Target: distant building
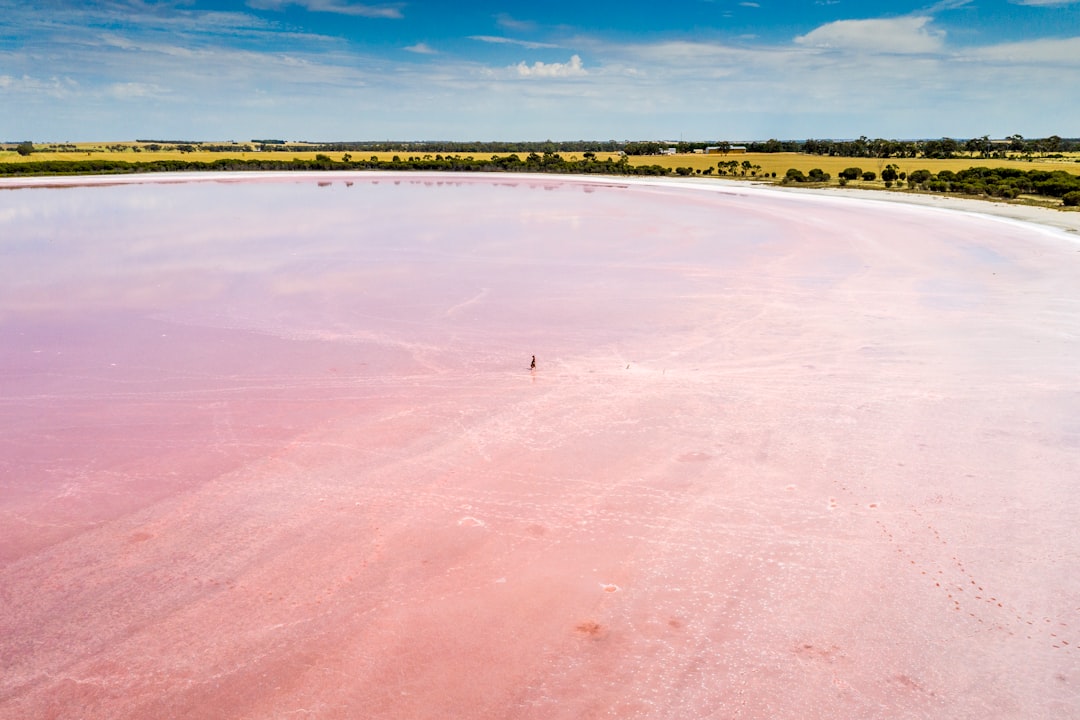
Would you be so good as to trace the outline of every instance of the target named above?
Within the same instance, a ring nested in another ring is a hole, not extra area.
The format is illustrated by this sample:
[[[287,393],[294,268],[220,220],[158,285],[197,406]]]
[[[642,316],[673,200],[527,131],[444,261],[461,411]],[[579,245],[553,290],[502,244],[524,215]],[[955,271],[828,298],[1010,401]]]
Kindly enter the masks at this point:
[[[742,154],[747,152],[747,148],[744,146],[730,146],[728,149],[726,154]],[[725,154],[723,148],[719,146],[708,146],[705,150],[705,154]]]

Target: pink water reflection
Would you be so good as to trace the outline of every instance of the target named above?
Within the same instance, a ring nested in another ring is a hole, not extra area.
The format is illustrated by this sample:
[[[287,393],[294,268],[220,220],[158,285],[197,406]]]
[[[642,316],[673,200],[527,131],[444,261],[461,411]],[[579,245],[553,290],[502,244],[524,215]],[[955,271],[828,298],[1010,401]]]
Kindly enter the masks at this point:
[[[1078,245],[1063,233],[926,209],[740,189],[544,179],[362,175],[0,192],[0,717],[381,717],[1068,718],[1080,715],[1080,535],[1074,527],[1080,460]]]

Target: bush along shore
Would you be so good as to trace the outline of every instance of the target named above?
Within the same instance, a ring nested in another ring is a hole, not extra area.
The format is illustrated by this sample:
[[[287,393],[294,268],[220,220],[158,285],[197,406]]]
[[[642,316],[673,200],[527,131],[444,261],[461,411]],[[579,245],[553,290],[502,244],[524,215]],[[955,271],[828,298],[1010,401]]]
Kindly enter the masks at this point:
[[[35,162],[0,163],[0,176],[27,176],[146,173],[165,172],[299,171],[366,170],[481,172],[506,172],[627,175],[670,175],[672,170],[658,165],[633,165],[624,156],[617,160],[586,157],[580,160],[570,160],[553,153],[538,154],[531,153],[523,159],[517,154],[493,156],[488,159],[448,156],[394,158],[380,161],[375,155],[366,160],[353,158],[349,155],[338,162],[323,154],[311,159],[221,159],[208,162],[178,159],[137,162],[106,160],[55,160]]]
[[[1025,195],[1030,195],[1061,199],[1064,206],[1080,207],[1080,177],[1061,170],[1023,170],[1012,168],[973,167],[956,171],[943,170],[936,173],[923,169],[907,173],[898,171],[897,166],[889,164],[880,174],[886,188],[898,187],[933,193],[944,193],[1009,200]],[[799,183],[827,184],[832,177],[818,169],[812,169],[806,174],[792,167],[781,181],[784,184]],[[872,181],[877,179],[876,173],[863,171],[856,166],[841,171],[839,179],[840,186],[856,180]]]

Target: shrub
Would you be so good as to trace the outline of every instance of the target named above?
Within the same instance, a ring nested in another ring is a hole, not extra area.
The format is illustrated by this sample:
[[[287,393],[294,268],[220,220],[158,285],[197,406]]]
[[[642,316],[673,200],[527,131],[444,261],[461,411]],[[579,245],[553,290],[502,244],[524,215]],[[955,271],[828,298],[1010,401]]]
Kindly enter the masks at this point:
[[[839,175],[839,177],[845,180],[855,180],[859,178],[862,173],[861,169],[857,167],[850,167],[843,170]]]
[[[877,177],[875,172],[871,171],[867,171],[862,173],[861,178],[865,181],[874,181]]]
[[[1068,193],[1063,196],[1063,201],[1064,205],[1073,207],[1080,206],[1080,191],[1074,191]]]
[[[928,170],[924,169],[920,169],[912,172],[908,175],[908,179],[911,183],[920,184],[925,183],[931,179],[932,173]]]

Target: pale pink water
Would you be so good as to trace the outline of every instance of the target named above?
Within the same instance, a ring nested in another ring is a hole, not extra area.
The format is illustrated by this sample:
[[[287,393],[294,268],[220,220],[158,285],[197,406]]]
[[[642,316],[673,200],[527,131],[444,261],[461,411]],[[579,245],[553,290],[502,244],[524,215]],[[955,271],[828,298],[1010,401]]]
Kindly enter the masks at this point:
[[[1080,244],[1061,232],[920,208],[742,190],[554,180],[367,176],[0,191],[0,718],[1068,718],[1080,716],[1080,382]]]

